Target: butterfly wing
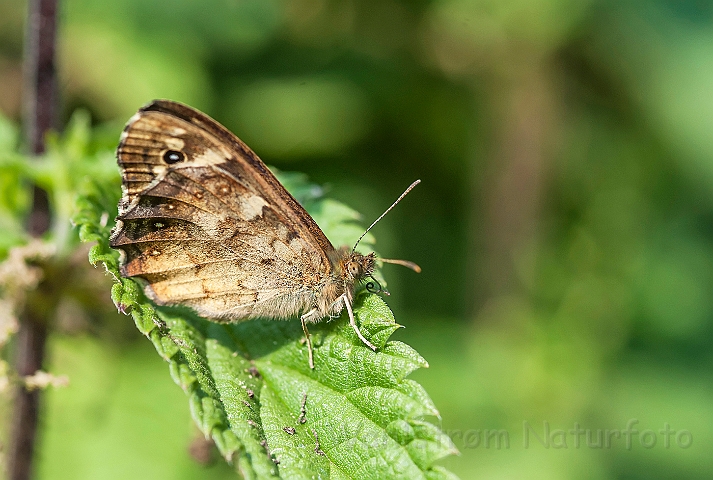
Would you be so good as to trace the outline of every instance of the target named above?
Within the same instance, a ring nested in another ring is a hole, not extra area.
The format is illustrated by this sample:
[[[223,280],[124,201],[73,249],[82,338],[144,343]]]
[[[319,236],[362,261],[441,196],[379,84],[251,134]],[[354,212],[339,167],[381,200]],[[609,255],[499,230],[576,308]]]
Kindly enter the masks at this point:
[[[145,293],[158,304],[190,306],[203,316],[236,320],[264,316],[285,318],[310,308],[314,303],[315,288],[332,274],[331,256],[334,248],[319,227],[304,209],[284,188],[258,157],[232,133],[206,115],[179,103],[159,100],[141,109],[125,127],[117,152],[118,162],[121,168],[123,193],[116,225],[110,241],[111,247],[123,250],[121,275],[145,279]]]

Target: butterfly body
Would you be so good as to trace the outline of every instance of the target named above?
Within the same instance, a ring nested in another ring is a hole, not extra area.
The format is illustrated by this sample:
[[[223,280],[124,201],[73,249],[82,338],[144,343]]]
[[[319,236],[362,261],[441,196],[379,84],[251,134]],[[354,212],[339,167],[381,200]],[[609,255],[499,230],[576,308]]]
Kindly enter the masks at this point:
[[[237,321],[254,318],[288,319],[300,315],[303,322],[338,316],[346,306],[352,324],[363,342],[374,348],[356,328],[351,308],[355,286],[374,271],[374,254],[364,255],[347,248],[335,249],[308,213],[286,190],[258,157],[237,137],[209,117],[187,106],[172,101],[158,100],[144,107],[127,123],[116,152],[122,175],[122,193],[116,225],[109,244],[120,251],[122,276],[142,279],[146,295],[159,305],[186,305],[203,316],[220,321]]]

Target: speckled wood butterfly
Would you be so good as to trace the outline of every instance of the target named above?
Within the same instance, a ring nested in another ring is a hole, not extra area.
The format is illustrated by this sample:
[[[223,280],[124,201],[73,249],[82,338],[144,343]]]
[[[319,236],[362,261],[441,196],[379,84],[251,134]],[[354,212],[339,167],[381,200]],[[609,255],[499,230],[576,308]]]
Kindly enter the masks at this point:
[[[356,325],[352,308],[355,286],[373,275],[376,259],[374,254],[363,255],[347,247],[336,249],[308,213],[280,183],[253,151],[227,129],[203,113],[173,101],[157,100],[144,107],[130,119],[121,136],[117,156],[122,175],[122,197],[110,245],[122,252],[121,272],[124,277],[136,277],[145,281],[145,294],[158,305],[185,305],[212,320],[234,322],[254,318],[288,319],[299,315],[307,341],[310,367],[314,368],[312,346],[306,323],[337,316],[346,308],[351,326],[364,344],[375,350]],[[420,271],[414,263],[397,260],[379,259],[385,262],[401,264]],[[417,181],[389,208],[385,214],[415,185]]]

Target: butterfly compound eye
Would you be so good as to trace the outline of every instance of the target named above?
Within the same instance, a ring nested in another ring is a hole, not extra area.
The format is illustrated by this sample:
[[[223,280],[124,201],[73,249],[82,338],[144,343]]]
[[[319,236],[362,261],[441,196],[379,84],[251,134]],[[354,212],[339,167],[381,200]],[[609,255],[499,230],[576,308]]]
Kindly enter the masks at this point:
[[[168,164],[173,164],[181,162],[185,160],[185,154],[182,152],[174,150],[167,150],[163,155],[163,160]]]

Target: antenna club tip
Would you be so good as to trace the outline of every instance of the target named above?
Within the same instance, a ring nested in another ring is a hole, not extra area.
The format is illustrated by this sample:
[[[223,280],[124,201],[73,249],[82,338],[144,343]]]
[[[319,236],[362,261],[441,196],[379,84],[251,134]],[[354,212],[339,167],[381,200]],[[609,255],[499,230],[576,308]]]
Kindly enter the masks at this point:
[[[421,267],[415,263],[410,261],[397,259],[391,259],[381,258],[381,263],[387,263],[400,265],[409,268],[417,273],[421,273]]]
[[[359,238],[352,249],[353,253],[356,249],[356,248],[360,242],[369,231],[390,211],[412,190],[415,186],[422,181],[418,179],[410,185],[396,200],[393,204],[372,223],[364,232]]]

